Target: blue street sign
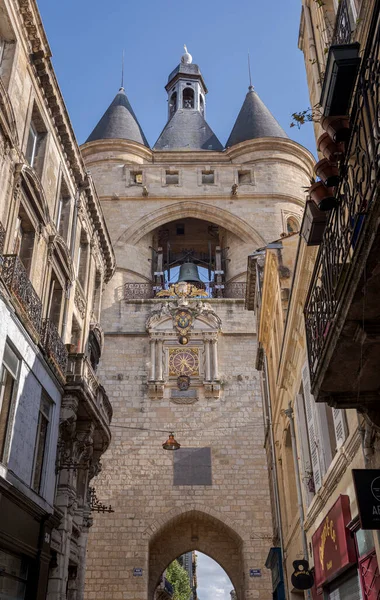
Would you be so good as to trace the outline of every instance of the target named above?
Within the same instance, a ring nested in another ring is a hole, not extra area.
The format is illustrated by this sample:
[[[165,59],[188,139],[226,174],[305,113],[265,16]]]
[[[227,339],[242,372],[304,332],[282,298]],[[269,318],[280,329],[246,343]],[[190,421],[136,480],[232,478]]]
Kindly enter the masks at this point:
[[[141,568],[134,568],[133,571],[133,576],[136,576],[141,577],[143,574],[143,569]]]
[[[249,574],[250,572],[250,577],[261,577],[261,569],[250,569]]]

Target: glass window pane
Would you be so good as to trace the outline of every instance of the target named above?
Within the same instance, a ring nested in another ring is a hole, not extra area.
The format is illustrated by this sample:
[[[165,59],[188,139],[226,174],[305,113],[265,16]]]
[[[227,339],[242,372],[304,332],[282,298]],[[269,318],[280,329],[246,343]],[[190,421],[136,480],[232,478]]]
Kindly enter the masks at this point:
[[[35,491],[39,492],[41,484],[43,469],[44,459],[48,425],[48,421],[44,415],[40,411],[37,433],[36,442],[35,461],[35,465],[33,478],[33,482],[32,486]]]
[[[5,345],[3,361],[8,369],[15,379],[17,378],[19,359],[18,357],[11,347],[7,344]]]
[[[8,423],[13,392],[15,381],[4,365],[1,379],[0,400],[0,460],[3,460],[8,427]]]
[[[359,556],[364,556],[372,550],[374,546],[374,541],[372,531],[359,529],[356,533],[356,536]]]

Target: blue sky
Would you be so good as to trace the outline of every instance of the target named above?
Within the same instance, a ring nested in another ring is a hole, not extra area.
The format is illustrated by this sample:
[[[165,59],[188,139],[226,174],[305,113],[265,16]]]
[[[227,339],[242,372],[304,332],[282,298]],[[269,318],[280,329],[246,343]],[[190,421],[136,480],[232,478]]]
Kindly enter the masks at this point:
[[[39,0],[39,6],[53,55],[53,62],[79,143],[84,141],[112,100],[120,85],[121,55],[125,48],[125,85],[128,96],[148,140],[153,145],[165,123],[167,105],[164,87],[169,73],[179,62],[185,43],[193,57],[193,62],[199,64],[209,90],[207,98],[207,120],[220,140],[225,143],[242,104],[248,87],[247,53],[250,52],[253,84],[261,97],[291,137],[314,152],[315,148],[312,126],[308,123],[300,129],[289,129],[291,113],[309,107],[303,56],[297,45],[302,0],[241,0],[233,2],[229,0],[111,0],[66,0],[62,2]]]

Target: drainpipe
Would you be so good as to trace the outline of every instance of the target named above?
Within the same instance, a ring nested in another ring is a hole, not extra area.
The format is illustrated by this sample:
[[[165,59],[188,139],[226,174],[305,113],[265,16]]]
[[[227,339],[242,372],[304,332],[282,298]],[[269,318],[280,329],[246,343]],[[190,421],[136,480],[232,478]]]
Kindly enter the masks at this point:
[[[306,534],[304,528],[304,524],[305,518],[302,498],[301,483],[298,461],[294,421],[293,410],[289,402],[289,407],[284,411],[285,415],[289,418],[290,426],[291,439],[292,449],[294,464],[296,484],[300,523],[302,538],[303,547],[304,559],[308,561],[308,554],[307,539]]]
[[[74,262],[75,240],[77,223],[78,211],[78,207],[81,190],[77,189],[75,194],[73,218],[72,223],[70,239],[70,251],[73,267],[74,270]],[[68,312],[69,301],[72,285],[72,281],[67,286],[65,292],[64,311],[62,323],[62,332],[61,336],[64,341],[65,338],[67,328]]]
[[[302,4],[304,11],[306,30],[308,39],[308,43],[310,54],[310,58],[312,65],[313,75],[315,84],[318,92],[319,97],[321,93],[321,75],[319,67],[318,55],[317,55],[315,39],[313,26],[311,16],[311,12],[306,0],[302,0]]]
[[[265,371],[267,394],[269,416],[267,417],[269,426],[272,462],[273,466],[274,492],[275,505],[276,515],[279,528],[280,548],[281,546],[282,559],[284,582],[287,593],[289,597],[288,582],[285,559],[284,556],[284,545],[283,538],[282,521],[280,508],[279,491],[276,460],[273,429],[272,416],[271,394],[269,385],[269,380],[267,376],[268,368],[267,358],[264,352]]]

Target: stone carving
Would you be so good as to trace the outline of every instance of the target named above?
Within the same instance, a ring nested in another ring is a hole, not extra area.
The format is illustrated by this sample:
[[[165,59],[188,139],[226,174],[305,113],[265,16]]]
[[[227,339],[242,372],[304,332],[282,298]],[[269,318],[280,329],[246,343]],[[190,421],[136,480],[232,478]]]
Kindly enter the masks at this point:
[[[86,313],[86,302],[82,295],[77,286],[76,286],[74,299],[75,305],[77,308],[82,318],[84,318]]]

